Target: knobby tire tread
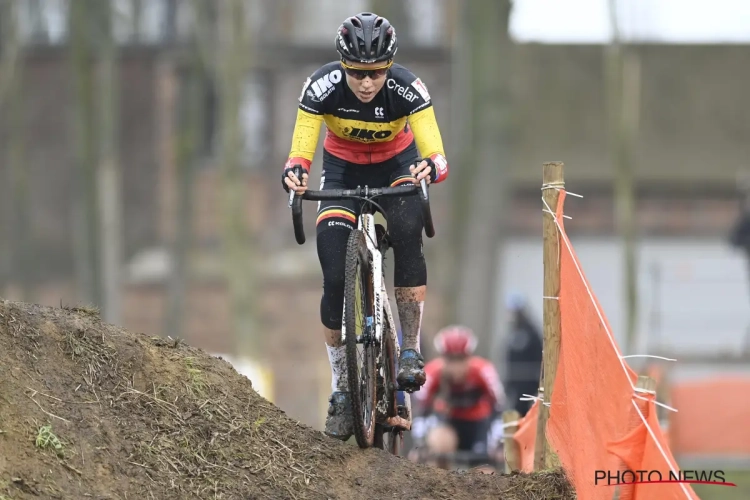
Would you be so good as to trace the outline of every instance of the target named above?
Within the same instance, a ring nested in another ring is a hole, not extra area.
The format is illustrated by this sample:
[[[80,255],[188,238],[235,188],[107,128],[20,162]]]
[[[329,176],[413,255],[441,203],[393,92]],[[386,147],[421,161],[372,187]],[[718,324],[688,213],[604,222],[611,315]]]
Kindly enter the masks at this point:
[[[383,390],[383,399],[386,403],[386,417],[392,417],[398,415],[398,403],[396,395],[396,348],[393,327],[389,322],[385,310],[383,310],[384,327],[382,333],[382,354],[381,359],[383,363],[383,368],[386,374],[383,381],[384,385]],[[375,446],[397,456],[400,452],[400,441],[401,437],[400,433],[389,430],[383,425],[377,424],[376,429]],[[391,387],[387,387],[390,381]]]
[[[364,233],[359,230],[353,230],[349,237],[346,254],[344,295],[345,299],[346,357],[347,373],[352,405],[355,438],[360,448],[367,448],[373,446],[375,433],[376,397],[376,378],[373,347],[364,349],[364,357],[362,369],[369,372],[369,385],[366,389],[369,393],[372,409],[369,427],[365,422],[364,417],[365,409],[363,405],[359,376],[359,371],[356,326],[357,322],[356,297],[357,291],[358,263],[364,268],[363,277],[367,280],[368,286],[372,286],[369,257]],[[363,325],[365,318],[360,318]]]

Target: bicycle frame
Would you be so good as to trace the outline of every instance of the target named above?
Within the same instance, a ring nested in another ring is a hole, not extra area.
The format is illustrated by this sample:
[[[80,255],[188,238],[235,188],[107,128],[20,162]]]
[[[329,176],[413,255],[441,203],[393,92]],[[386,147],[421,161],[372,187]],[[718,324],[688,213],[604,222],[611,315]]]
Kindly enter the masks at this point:
[[[368,251],[371,257],[371,274],[373,281],[373,289],[374,315],[373,320],[374,340],[378,346],[383,346],[383,325],[386,320],[391,327],[389,333],[392,337],[395,348],[394,357],[398,359],[400,352],[400,344],[396,333],[395,324],[389,299],[385,286],[382,269],[383,261],[383,256],[377,245],[377,237],[375,227],[375,215],[364,208],[358,219],[357,229],[364,233]],[[388,418],[384,424],[409,431],[411,427],[411,399],[409,393],[403,392],[407,414],[406,419],[397,415]],[[343,323],[341,338],[343,344],[346,340],[346,327]],[[344,301],[343,313],[344,317],[346,313],[346,301]],[[379,357],[383,356],[381,351]]]
[[[382,338],[382,327],[383,321],[382,312],[383,296],[385,293],[383,280],[382,265],[383,257],[376,245],[375,221],[373,213],[368,213],[363,210],[358,219],[358,225],[357,229],[364,232],[368,251],[371,257],[371,273],[373,281],[373,290],[374,314],[373,321],[375,341],[380,345]],[[342,323],[341,338],[342,343],[346,343],[346,327]],[[343,317],[345,316],[346,308],[346,302],[344,301]]]

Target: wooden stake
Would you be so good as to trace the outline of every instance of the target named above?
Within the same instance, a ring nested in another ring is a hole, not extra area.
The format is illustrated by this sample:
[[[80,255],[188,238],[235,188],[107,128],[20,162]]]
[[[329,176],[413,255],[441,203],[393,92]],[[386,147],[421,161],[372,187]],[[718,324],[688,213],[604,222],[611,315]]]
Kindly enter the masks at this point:
[[[542,379],[539,386],[543,388],[544,402],[549,403],[552,399],[559,354],[561,331],[559,300],[560,286],[560,238],[553,214],[558,209],[559,189],[564,188],[563,162],[548,162],[543,165],[543,252],[544,279],[543,288],[543,330],[544,334],[543,347]],[[536,442],[534,470],[542,470],[559,466],[559,459],[548,443],[545,431],[551,408],[542,404],[539,408],[539,413]]]
[[[518,422],[521,417],[519,412],[515,410],[507,410],[502,413],[503,423],[507,425],[503,428],[503,447],[505,459],[505,473],[508,474],[515,470],[520,470],[521,466],[520,453],[518,444],[513,435],[518,431]]]

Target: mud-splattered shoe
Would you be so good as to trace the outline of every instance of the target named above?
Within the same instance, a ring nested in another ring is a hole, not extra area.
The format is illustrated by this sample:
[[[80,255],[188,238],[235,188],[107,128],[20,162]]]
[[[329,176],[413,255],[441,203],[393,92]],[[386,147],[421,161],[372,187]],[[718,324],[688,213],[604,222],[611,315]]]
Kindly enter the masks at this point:
[[[426,380],[424,369],[425,364],[422,355],[412,348],[401,351],[399,358],[399,367],[397,377],[397,381],[399,386],[399,390],[405,391],[410,393],[419,390]]]
[[[329,404],[328,413],[325,424],[325,434],[331,437],[345,441],[349,439],[353,434],[353,423],[351,399],[350,394],[346,392],[335,391],[329,399]]]

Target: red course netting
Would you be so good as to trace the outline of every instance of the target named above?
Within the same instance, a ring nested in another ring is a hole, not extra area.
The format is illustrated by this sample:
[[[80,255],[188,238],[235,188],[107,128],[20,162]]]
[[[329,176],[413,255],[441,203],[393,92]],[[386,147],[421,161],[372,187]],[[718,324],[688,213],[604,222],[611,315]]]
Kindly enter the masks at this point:
[[[730,375],[726,374],[699,381],[685,381],[673,384],[670,388],[670,403],[680,410],[669,415],[669,436],[671,448],[678,454],[750,455],[750,427],[747,423],[750,412],[750,399],[744,396],[750,393],[750,380],[749,376]],[[714,429],[722,429],[717,433]]]
[[[602,480],[596,481],[597,471],[605,471],[614,477],[624,467],[631,470],[660,471],[664,480],[670,479],[669,470],[679,471],[658,423],[652,396],[638,393],[641,398],[648,398],[648,402],[639,400],[634,390],[638,376],[622,358],[606,317],[584,274],[583,269],[565,232],[563,218],[565,192],[561,190],[556,217],[560,239],[560,287],[561,345],[546,434],[576,490],[578,497],[586,500],[611,499],[615,488]],[[698,499],[689,484],[641,484],[632,489],[633,499]],[[520,445],[524,471],[528,471],[529,459],[533,465],[534,437],[529,438],[527,434],[535,434],[539,402],[525,418],[516,438]],[[643,407],[641,416],[635,402]],[[650,480],[659,479],[655,472]]]
[[[521,466],[521,470],[529,473],[533,472],[534,466],[534,459],[537,428],[539,402],[536,400],[529,410],[519,422],[518,429],[513,435],[518,445]]]

